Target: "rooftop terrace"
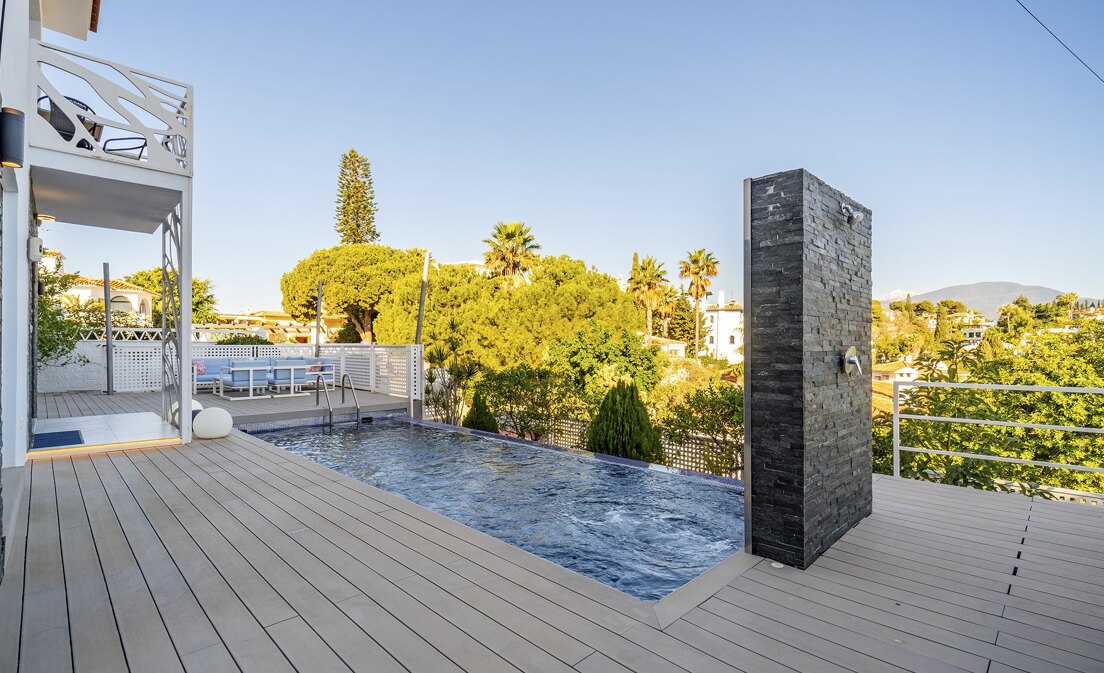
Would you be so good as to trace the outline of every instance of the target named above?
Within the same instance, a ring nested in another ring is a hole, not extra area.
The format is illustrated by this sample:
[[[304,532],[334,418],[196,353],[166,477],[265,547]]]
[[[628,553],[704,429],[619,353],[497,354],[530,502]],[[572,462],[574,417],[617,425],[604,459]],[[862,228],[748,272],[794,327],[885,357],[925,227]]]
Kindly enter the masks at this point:
[[[35,460],[28,464],[17,523],[9,535],[10,559],[0,598],[0,671],[541,671],[749,671],[972,671],[981,673],[1104,671],[1104,509],[874,476],[874,512],[804,572],[741,553],[659,602],[642,602],[405,501],[279,449],[260,438],[236,432],[229,437],[184,446]]]

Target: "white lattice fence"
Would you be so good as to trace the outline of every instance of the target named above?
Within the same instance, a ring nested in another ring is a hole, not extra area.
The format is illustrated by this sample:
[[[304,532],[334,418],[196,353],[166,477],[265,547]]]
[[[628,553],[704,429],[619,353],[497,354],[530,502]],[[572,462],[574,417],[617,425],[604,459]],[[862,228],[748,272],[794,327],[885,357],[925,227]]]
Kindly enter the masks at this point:
[[[124,345],[113,345],[113,372],[114,390],[121,392],[132,392],[162,389],[161,344],[150,344],[138,342],[130,342]]]
[[[332,360],[337,381],[348,372],[356,389],[419,398],[422,394],[421,347],[401,345],[333,344],[321,346],[320,356]],[[159,341],[128,341],[113,343],[114,389],[121,392],[160,390],[162,386],[161,346]],[[86,357],[88,363],[44,368],[40,373],[40,391],[45,392],[62,392],[80,390],[101,389],[106,375],[104,352],[105,341],[79,341],[78,352]],[[277,357],[313,357],[314,346],[297,344],[261,345],[221,345],[203,342],[192,342],[192,358],[214,358],[245,359]]]

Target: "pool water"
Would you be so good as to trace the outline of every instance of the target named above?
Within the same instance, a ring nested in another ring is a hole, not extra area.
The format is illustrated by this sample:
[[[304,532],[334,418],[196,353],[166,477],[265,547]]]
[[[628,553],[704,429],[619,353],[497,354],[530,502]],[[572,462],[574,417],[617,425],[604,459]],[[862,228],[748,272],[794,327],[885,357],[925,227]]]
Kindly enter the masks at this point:
[[[394,494],[641,599],[659,599],[743,548],[743,496],[739,489],[727,483],[639,468],[560,451],[394,420],[324,432],[317,427],[265,432],[265,440],[358,480]]]

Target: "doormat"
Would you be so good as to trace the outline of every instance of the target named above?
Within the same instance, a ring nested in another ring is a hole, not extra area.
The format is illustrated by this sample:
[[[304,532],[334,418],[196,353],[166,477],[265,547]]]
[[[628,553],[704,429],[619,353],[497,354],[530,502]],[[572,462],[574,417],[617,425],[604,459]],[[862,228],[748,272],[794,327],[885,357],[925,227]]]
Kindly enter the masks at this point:
[[[36,433],[33,436],[33,450],[46,449],[75,445],[81,445],[85,442],[79,430],[71,430],[69,431],[63,431]]]

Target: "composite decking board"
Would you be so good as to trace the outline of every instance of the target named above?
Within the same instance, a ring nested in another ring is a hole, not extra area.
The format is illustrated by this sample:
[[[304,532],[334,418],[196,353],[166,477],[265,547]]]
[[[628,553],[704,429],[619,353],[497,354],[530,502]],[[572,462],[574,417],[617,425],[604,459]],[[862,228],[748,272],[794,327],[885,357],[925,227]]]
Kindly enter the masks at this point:
[[[890,663],[855,649],[855,642],[838,643],[792,625],[787,614],[778,609],[774,617],[765,616],[757,612],[712,597],[699,608],[712,614],[728,624],[734,624],[791,645],[816,657],[857,673],[899,673],[910,670]],[[732,628],[726,624],[721,629]]]
[[[246,606],[261,626],[268,626],[292,618],[297,614],[268,582],[221,534],[190,502],[186,507],[173,510],[173,514]],[[166,472],[154,472],[147,467],[145,473],[147,479],[164,498],[167,492],[182,496]],[[160,467],[156,458],[150,455],[155,452],[145,452],[132,456],[140,470],[145,466],[137,459],[138,455],[155,470]]]
[[[429,632],[427,641],[418,640],[424,649],[434,644],[439,650],[476,666],[487,666],[489,670],[497,670],[492,656],[482,654],[486,649],[466,638],[459,631],[448,628],[446,622],[420,606],[392,585],[390,590],[387,581],[362,566],[358,582],[366,589],[370,591],[374,600],[381,601],[384,608],[390,607],[392,612],[406,613],[412,623],[420,624]],[[173,452],[173,459],[202,489],[205,479],[194,462],[192,467],[185,466],[179,452]],[[337,608],[342,610],[350,618],[354,619],[359,613],[348,609],[349,602],[366,596],[358,590],[351,596],[338,602]],[[384,630],[390,628],[392,633],[403,631],[394,624],[384,624]],[[359,627],[372,631],[376,624],[360,622]],[[410,646],[398,649],[409,652],[417,649],[417,644],[412,642]],[[321,569],[320,564],[310,564],[309,570],[318,573]],[[289,546],[276,544],[274,548],[281,548],[287,554]],[[256,528],[270,528],[272,524],[258,524]],[[266,545],[277,538],[268,535]],[[320,633],[325,640],[333,645],[324,633]],[[306,557],[292,553],[300,560]],[[415,632],[410,630],[410,637],[415,638]],[[193,453],[192,458],[201,458]],[[305,610],[299,609],[301,616]],[[396,619],[389,615],[388,620]],[[393,653],[401,655],[400,650]]]
[[[1028,521],[1029,530],[1033,527],[1051,531],[1056,533],[1060,532],[1075,535],[1082,535],[1099,540],[1104,540],[1103,520],[1088,520],[1084,522],[1074,522],[1067,519],[1069,518],[1059,519],[1033,512],[1029,514]]]
[[[104,671],[120,671],[126,669],[126,661],[114,613],[85,506],[77,481],[75,469],[71,460],[63,458],[42,465],[52,467],[57,491],[62,553],[64,564],[66,585],[73,588],[67,595],[70,622],[72,655],[75,670]]]
[[[267,632],[280,647],[287,659],[288,665],[299,671],[316,671],[320,673],[352,673],[352,671],[314,631],[299,616],[292,618],[267,627]]]
[[[204,612],[211,621],[225,649],[233,661],[250,663],[272,671],[292,671],[283,656],[234,589],[175,516],[145,477],[131,461],[131,454],[111,454],[112,461],[123,477],[185,579]],[[209,648],[205,658],[214,658],[216,651]]]
[[[894,557],[888,562],[884,559],[870,558],[869,554],[861,555],[833,547],[825,552],[821,558],[846,564],[861,569],[860,572],[877,572],[910,580],[935,588],[949,589],[964,596],[1001,604],[1002,598],[1007,592],[1009,582],[981,580],[958,576],[951,572],[942,572],[938,569],[925,567],[922,562],[912,562],[908,563],[897,561],[898,557]]]
[[[877,638],[888,643],[903,643],[905,648],[968,670],[985,671],[990,660],[1003,660],[1007,663],[1023,662],[1024,654],[1009,653],[1006,649],[995,645],[1001,632],[992,631],[991,636],[984,639],[971,638],[939,626],[934,626],[908,618],[903,618],[887,610],[867,610],[863,605],[827,598],[815,591],[795,591],[793,587],[775,583],[762,575],[748,575],[737,589],[783,606],[792,606],[805,614],[833,625],[844,627],[859,633]],[[765,591],[754,583],[772,586],[776,591]]]
[[[995,549],[961,540],[949,540],[927,532],[911,530],[906,527],[864,521],[847,533],[849,535],[893,545],[910,544],[946,554],[953,554],[958,557],[965,556],[982,560],[988,564],[1000,565],[1014,561],[1022,548],[1014,550]]]
[[[258,529],[254,530],[241,523],[226,506],[242,502],[233,497],[221,503],[203,489],[203,484],[193,480],[190,487],[186,478],[179,478],[173,481],[197,503],[197,507],[231,544],[277,589],[292,608],[303,618],[349,667],[355,670],[368,670],[368,665],[375,666],[375,670],[401,670],[400,665],[373,641],[370,636],[344,614],[317,588],[273,549],[268,546],[272,539],[270,526],[258,525]],[[346,599],[357,592],[350,586],[341,588],[339,594]],[[332,577],[327,577],[326,590],[334,591]],[[320,564],[310,566],[308,573],[319,570]],[[303,561],[310,565],[303,554],[293,560]]]
[[[846,534],[847,541],[854,545],[881,551],[895,551],[913,558],[924,557],[939,561],[961,562],[965,560],[987,570],[1010,573],[1016,565],[1016,555],[992,556],[960,548],[955,549],[953,545],[948,549],[942,545],[938,546],[931,544],[927,541],[875,533],[866,528],[854,528]]]
[[[1014,653],[1019,653],[1023,656],[1018,662],[1013,660],[1012,664],[1025,666],[1030,670],[1044,670],[1044,666],[1062,673],[1097,669],[1102,670],[1100,661],[1086,658],[1074,653],[1043,645],[1038,643],[1002,633],[998,638],[997,644],[1003,648]]]
[[[28,532],[30,488],[24,483],[19,499],[14,499],[6,490],[12,488],[9,481],[5,486],[6,493],[9,497],[5,503],[7,507],[16,507],[15,515],[11,520],[14,530],[5,532],[7,539],[6,573],[4,581],[0,582],[0,645],[0,671],[8,672],[18,670],[22,621],[24,601],[26,546]],[[31,466],[27,465],[21,479],[29,481]]]
[[[668,632],[685,634],[685,641],[698,643],[702,646],[724,652],[727,646],[735,647],[739,653],[750,652],[754,656],[748,659],[749,665],[759,661],[754,657],[760,657],[779,666],[783,666],[788,670],[830,673],[848,673],[855,670],[841,665],[817,654],[815,648],[803,647],[768,629],[754,630],[728,620],[699,606],[690,611],[685,617],[669,627]],[[768,670],[775,667],[768,664],[764,668]],[[757,673],[758,669],[751,667]]]
[[[638,624],[622,635],[625,638],[687,670],[705,673],[746,673],[741,669],[737,668],[724,660],[716,657],[702,650],[692,647],[675,637],[645,624]]]
[[[941,532],[945,537],[954,538],[1010,549],[1018,549],[1023,537],[1023,531],[1005,531],[979,528],[968,524],[957,525],[946,521],[936,521],[933,517],[916,514],[905,514],[877,509],[869,517],[872,522],[893,523],[935,532]]]
[[[768,620],[772,620],[799,629],[808,636],[815,636],[901,669],[924,673],[940,671],[947,673],[963,670],[983,673],[989,664],[986,659],[944,646],[928,639],[908,635],[903,632],[885,628],[869,620],[850,616],[845,613],[813,603],[797,601],[784,593],[754,582],[745,577],[738,580],[736,584],[722,590],[703,606],[725,617],[723,602]]]
[[[1104,569],[1098,570],[1094,573],[1082,573],[1080,577],[1065,577],[1049,571],[1045,566],[1041,568],[1036,564],[1020,563],[1017,569],[1017,573],[1011,584],[1040,590],[1066,596],[1079,597],[1081,593],[1089,593],[1099,595],[1099,600],[1104,601],[1104,585],[1100,584],[1104,573]]]
[[[347,541],[350,535],[357,539],[364,534],[367,525],[344,511],[328,508],[327,504],[316,499],[308,513],[304,513],[305,508],[299,501],[310,503],[313,496],[305,496],[303,492],[291,488],[291,494],[286,494],[277,489],[265,496],[270,501],[296,517],[297,524],[300,528],[309,524],[319,527],[331,542],[338,542],[342,533]],[[364,539],[374,542],[418,570],[421,577],[426,577],[455,596],[463,596],[465,591],[477,588],[442,565],[438,565],[428,557],[419,557],[416,551],[409,548],[401,548],[395,540],[387,538],[387,544],[380,544],[378,533]],[[562,634],[551,641],[542,634],[533,638],[536,643],[544,642],[544,646],[554,655],[558,654],[565,663],[573,663],[593,650]],[[520,632],[537,620],[526,614],[518,622],[502,621]],[[394,563],[405,571],[401,576],[387,578],[405,588],[403,580],[416,574],[404,566]],[[493,611],[501,606],[487,605],[487,601],[474,601],[474,609]],[[353,553],[361,551],[369,545],[354,545],[348,553],[353,554],[363,563],[364,555]],[[238,475],[246,480],[260,476],[248,472],[241,474],[239,465]],[[379,518],[372,512],[365,510],[360,515]],[[448,596],[436,596],[438,601],[449,601]],[[452,561],[460,557],[453,555],[447,560]],[[500,638],[494,638],[489,641],[494,644]],[[251,496],[238,492],[245,499]],[[331,557],[334,563],[342,561]],[[341,522],[341,529],[334,523]],[[530,629],[529,633],[534,633],[535,629]],[[542,669],[552,669],[542,665]],[[398,555],[399,548],[404,552]]]
[[[80,487],[114,611],[120,638],[128,664],[133,671],[149,670],[184,671],[160,613],[107,495],[105,487],[87,455],[71,458]]]
[[[200,605],[172,556],[161,541],[158,532],[137,503],[129,487],[113,463],[109,453],[92,456],[91,461],[105,487],[120,524],[155,600],[178,653],[184,655],[222,643],[219,635]]]
[[[689,645],[722,661],[729,662],[745,673],[793,673],[796,669],[769,658],[760,653],[721,637],[702,628],[685,619],[679,619],[663,631],[678,642]],[[729,637],[737,637],[734,633]]]
[[[918,557],[904,550],[888,545],[878,545],[845,536],[833,546],[833,551],[850,554],[870,560],[894,565],[900,568],[910,568],[928,574],[998,591],[1006,591],[1012,568],[1005,570],[996,570],[974,564],[967,558],[961,558],[956,561],[926,555]]]
[[[70,629],[56,495],[51,463],[47,462],[32,469],[28,486],[30,490],[29,516],[32,527],[28,535],[26,547],[27,563],[24,572],[23,610],[19,670],[27,673],[72,670],[72,654],[70,646]]]
[[[274,447],[262,439],[236,434],[219,442],[40,461],[29,470],[49,469],[54,502],[43,496],[23,510],[9,541],[13,554],[24,556],[29,540],[57,538],[69,611],[107,596],[118,618],[116,634],[131,670],[278,670],[247,657],[232,659],[226,636],[238,633],[229,614],[261,626],[277,662],[325,647],[306,659],[317,670],[345,670],[354,647],[335,657],[334,638],[369,638],[407,671],[562,670],[767,672],[920,669],[925,655],[935,671],[949,660],[974,668],[984,658],[990,671],[1104,671],[1104,598],[1099,589],[1104,560],[1094,553],[1104,521],[1092,508],[988,493],[945,494],[951,487],[875,478],[875,514],[805,572],[760,563],[661,632],[622,611],[635,600],[619,595],[621,611],[585,595],[589,582],[560,584],[532,570],[533,559],[503,543]],[[153,595],[166,593],[157,574],[140,569],[158,557],[180,571],[191,598],[215,620],[218,641],[185,654],[176,653]],[[323,567],[350,580],[357,591],[334,608],[353,630],[333,629],[333,604],[313,584],[335,587]],[[11,560],[0,594],[25,606],[23,583],[42,584],[18,557]],[[395,582],[371,570],[372,560],[354,558],[370,547],[392,561],[404,558],[413,572]],[[20,632],[20,612],[0,604],[0,670],[13,659],[7,635]],[[24,670],[53,670],[47,651],[25,651]],[[85,395],[86,411],[126,410],[122,402]],[[1039,533],[1012,540],[1000,531],[1019,518]],[[130,546],[149,546],[152,533],[167,556],[143,551],[136,561]],[[1005,594],[988,588],[1017,566]],[[611,630],[580,614],[589,612],[620,625]],[[26,503],[46,493],[41,483],[24,491]],[[82,625],[70,620],[76,654]],[[92,665],[77,658],[77,670],[96,670]],[[924,642],[940,643],[917,655]],[[896,505],[878,507],[900,493]],[[201,586],[202,571],[214,578]]]
[[[979,644],[995,642],[998,629],[909,606],[894,601],[847,589],[827,582],[805,581],[802,573],[787,573],[782,570],[762,569],[745,574],[744,578],[793,596],[790,602],[796,605],[819,605],[880,624],[969,651]]]
[[[512,546],[434,513],[406,500],[342,476],[340,481],[348,481],[370,490],[376,499],[390,503],[394,508],[383,513],[384,517],[400,523],[416,521],[423,526],[419,536],[435,541],[438,546],[460,553],[460,549],[467,549],[469,553],[493,564],[503,551],[510,557],[510,566],[516,569],[519,563],[543,579],[561,584],[571,591],[576,592],[586,600],[593,600],[620,613],[639,618],[645,613],[639,602],[604,585],[593,586],[594,582],[520,550]],[[326,480],[333,481],[334,473],[319,475]],[[437,527],[440,533],[428,530]]]

